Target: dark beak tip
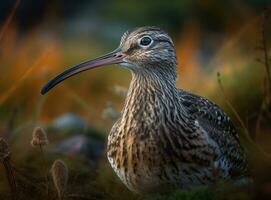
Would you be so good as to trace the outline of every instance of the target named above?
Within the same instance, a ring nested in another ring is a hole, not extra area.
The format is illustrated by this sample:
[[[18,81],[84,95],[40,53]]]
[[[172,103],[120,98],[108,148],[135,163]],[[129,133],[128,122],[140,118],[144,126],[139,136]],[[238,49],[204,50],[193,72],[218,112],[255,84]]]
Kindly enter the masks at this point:
[[[40,91],[41,96],[42,95],[45,95],[49,90],[48,86],[47,85],[43,86],[43,87]]]
[[[43,87],[40,92],[41,95],[44,95],[46,92]]]

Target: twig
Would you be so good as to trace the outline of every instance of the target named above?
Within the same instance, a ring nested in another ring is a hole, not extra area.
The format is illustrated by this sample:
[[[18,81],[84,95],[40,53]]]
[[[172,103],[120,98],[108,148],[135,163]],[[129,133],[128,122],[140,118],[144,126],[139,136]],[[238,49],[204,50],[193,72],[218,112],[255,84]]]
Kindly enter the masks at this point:
[[[43,147],[40,143],[39,147],[41,152],[41,154],[43,165],[43,171],[45,179],[46,195],[48,199],[49,196],[49,181],[47,173],[47,167],[46,169],[47,164],[46,163],[45,154],[43,150]]]
[[[12,167],[13,169],[15,174],[18,175],[15,177],[22,179],[23,179],[24,184],[26,184],[30,185],[30,186],[40,190],[42,188],[37,184],[36,183],[40,181],[35,178],[31,176],[26,173],[25,173],[13,166]]]
[[[217,75],[217,79],[218,83],[219,86],[224,100],[227,105],[231,110],[241,126],[244,131],[245,135],[244,133],[245,138],[249,143],[251,146],[258,150],[261,154],[267,158],[271,157],[255,143],[251,138],[249,134],[249,132],[242,119],[236,110],[227,97],[225,93],[224,86],[223,86],[220,73],[218,71]]]
[[[6,171],[8,181],[11,188],[11,195],[13,200],[16,200],[17,198],[17,184],[15,178],[14,172],[9,158],[7,158],[2,161],[2,162]]]
[[[246,133],[248,137],[250,137],[249,134],[249,132],[246,126],[245,125],[245,124],[236,110],[230,102],[225,94],[224,86],[223,86],[220,73],[218,71],[217,76],[218,83],[220,88],[225,101],[227,105],[232,111],[235,116],[242,127],[245,131],[245,133]]]
[[[0,161],[3,165],[5,169],[7,177],[11,191],[11,196],[13,200],[16,200],[17,198],[17,186],[14,173],[13,168],[10,161],[10,157],[11,153],[9,149],[9,147],[6,141],[2,138],[0,138]]]
[[[269,92],[268,94],[270,95],[270,88],[271,82],[270,73],[269,58],[268,54],[267,39],[266,35],[267,29],[266,31],[267,23],[268,19],[271,12],[271,7],[269,8],[267,8],[265,12],[263,14],[262,31],[262,44],[264,56],[264,64],[266,71],[267,85],[269,90],[267,91]]]
[[[262,17],[261,32],[261,43],[259,48],[257,48],[263,52],[263,54],[264,60],[258,59],[257,59],[260,63],[264,65],[265,71],[265,75],[263,85],[263,99],[261,104],[260,109],[256,123],[256,132],[255,136],[256,138],[256,134],[260,132],[260,125],[263,118],[263,114],[265,113],[269,116],[270,116],[270,112],[268,110],[269,106],[270,108],[271,96],[271,87],[270,68],[270,64],[269,66],[270,59],[268,54],[267,39],[266,34],[267,36],[267,30],[266,30],[268,18],[271,12],[271,8],[267,8],[264,12]]]
[[[18,113],[18,111],[17,107],[14,109],[13,110],[10,117],[9,116],[8,120],[3,136],[4,139],[9,140],[11,137],[11,133],[13,132],[14,126],[15,121]]]

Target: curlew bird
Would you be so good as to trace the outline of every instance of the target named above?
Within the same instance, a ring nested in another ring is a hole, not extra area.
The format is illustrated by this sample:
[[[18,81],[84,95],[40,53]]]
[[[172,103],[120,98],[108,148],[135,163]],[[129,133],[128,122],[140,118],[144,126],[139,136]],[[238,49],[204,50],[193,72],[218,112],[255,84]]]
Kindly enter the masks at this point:
[[[216,179],[229,180],[240,180],[246,172],[247,166],[246,156],[240,144],[236,130],[232,122],[225,112],[220,109],[217,105],[207,99],[185,91],[176,87],[176,57],[174,45],[168,34],[159,28],[155,27],[140,27],[126,33],[122,36],[119,47],[110,53],[90,61],[83,62],[64,71],[48,82],[40,92],[44,94],[59,83],[68,78],[83,71],[95,68],[103,65],[118,64],[130,70],[132,74],[132,79],[121,115],[112,128],[108,137],[107,156],[112,167],[118,176],[127,187],[134,192],[142,194],[167,191],[177,188],[187,188],[198,185],[211,185]]]

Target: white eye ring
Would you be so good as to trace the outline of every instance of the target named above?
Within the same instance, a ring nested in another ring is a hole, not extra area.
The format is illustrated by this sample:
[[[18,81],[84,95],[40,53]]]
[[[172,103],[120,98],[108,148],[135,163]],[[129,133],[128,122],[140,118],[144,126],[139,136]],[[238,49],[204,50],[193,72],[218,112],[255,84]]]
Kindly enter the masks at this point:
[[[146,48],[150,46],[153,42],[153,39],[149,36],[144,36],[138,39],[138,45],[144,48]]]

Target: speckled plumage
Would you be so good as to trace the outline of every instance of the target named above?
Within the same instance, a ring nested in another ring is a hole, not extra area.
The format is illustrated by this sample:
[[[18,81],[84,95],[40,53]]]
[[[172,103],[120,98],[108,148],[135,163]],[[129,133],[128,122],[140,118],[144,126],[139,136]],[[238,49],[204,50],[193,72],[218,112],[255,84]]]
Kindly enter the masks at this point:
[[[149,193],[166,191],[177,187],[186,188],[197,185],[212,184],[217,178],[228,179],[238,179],[245,173],[247,165],[245,156],[239,142],[235,128],[229,117],[218,106],[206,99],[187,92],[176,87],[176,60],[174,47],[171,39],[164,31],[155,27],[142,27],[130,32],[126,32],[121,40],[120,47],[127,56],[125,66],[132,71],[132,79],[121,117],[114,125],[108,137],[107,157],[113,169],[128,188],[137,193]],[[146,49],[141,48],[136,41],[146,35],[154,37],[154,44]],[[219,177],[214,177],[214,169],[219,171]]]
[[[132,79],[121,116],[114,125],[108,137],[107,156],[112,167],[119,177],[130,190],[139,193],[165,192],[177,188],[187,188],[197,185],[208,185],[220,179],[229,180],[239,180],[246,172],[247,164],[244,152],[240,145],[237,133],[233,124],[230,119],[217,105],[206,99],[177,88],[176,83],[177,74],[176,69],[177,62],[174,45],[167,33],[156,27],[141,27],[125,33],[122,37],[119,47],[114,51],[98,58],[84,62],[67,69],[49,81],[41,90],[41,94],[44,94],[61,82],[78,73],[104,65],[113,64],[119,64],[128,69],[132,72]]]

